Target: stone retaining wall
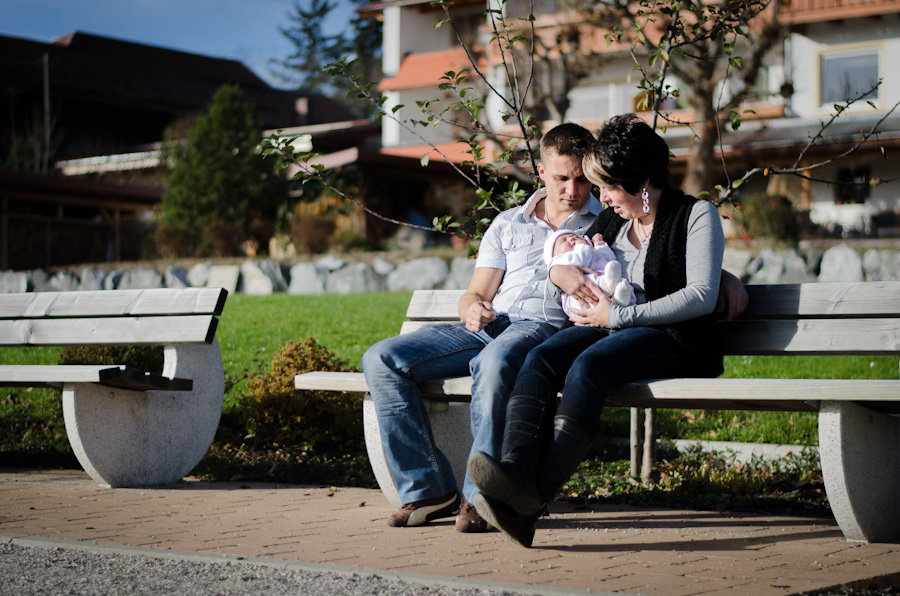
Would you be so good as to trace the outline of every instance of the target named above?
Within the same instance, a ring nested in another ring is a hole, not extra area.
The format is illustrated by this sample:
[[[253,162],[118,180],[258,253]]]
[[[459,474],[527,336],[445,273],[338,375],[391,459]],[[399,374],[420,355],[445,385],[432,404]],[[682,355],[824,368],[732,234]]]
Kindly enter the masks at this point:
[[[175,264],[162,271],[146,266],[109,272],[96,268],[85,268],[78,274],[68,271],[53,272],[42,270],[0,272],[0,293],[116,289],[180,288],[212,285],[225,287],[231,291],[262,295],[280,292],[298,294],[394,292],[422,289],[466,289],[474,267],[474,260],[463,258],[423,257],[396,264],[379,256],[371,264],[347,262],[331,254],[318,260],[290,265],[266,260],[248,260],[239,265],[216,265],[211,262],[198,264],[188,270]],[[860,251],[844,243],[822,251],[810,251],[762,249],[758,254],[748,250],[726,249],[724,267],[747,283],[760,284],[796,283],[823,281],[877,281],[900,280],[900,250],[870,248]]]

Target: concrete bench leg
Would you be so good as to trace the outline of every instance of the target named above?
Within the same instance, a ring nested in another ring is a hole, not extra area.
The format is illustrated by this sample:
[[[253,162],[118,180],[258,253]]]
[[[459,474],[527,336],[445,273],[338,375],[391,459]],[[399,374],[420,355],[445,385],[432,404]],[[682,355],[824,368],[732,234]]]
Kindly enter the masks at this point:
[[[434,411],[429,415],[436,444],[451,462],[456,479],[458,489],[462,489],[468,455],[472,444],[470,429],[470,408],[468,403],[450,403],[444,411]],[[365,439],[369,460],[379,486],[384,495],[396,510],[403,506],[386,462],[376,412],[370,395],[366,393],[363,406]]]
[[[163,376],[193,379],[193,391],[160,391],[144,392],[125,390],[86,383],[66,384],[63,391],[63,411],[69,440],[79,461],[87,473],[98,482],[109,487],[139,487],[172,483],[180,480],[192,470],[204,455],[214,439],[221,415],[224,393],[224,371],[218,342],[207,345],[166,346]]]
[[[819,433],[820,455],[826,490],[833,513],[847,540],[900,543],[900,428],[900,419],[872,410],[851,402],[822,401],[820,406],[819,419]]]

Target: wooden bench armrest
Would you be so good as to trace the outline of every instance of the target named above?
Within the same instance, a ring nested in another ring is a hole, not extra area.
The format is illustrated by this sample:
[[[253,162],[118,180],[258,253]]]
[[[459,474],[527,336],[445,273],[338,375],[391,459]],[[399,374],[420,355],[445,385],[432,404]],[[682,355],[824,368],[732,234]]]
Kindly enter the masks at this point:
[[[190,391],[194,388],[192,379],[170,378],[122,365],[2,365],[0,369],[0,386],[42,386],[60,388],[66,383],[94,383],[114,387],[138,391],[159,390]]]

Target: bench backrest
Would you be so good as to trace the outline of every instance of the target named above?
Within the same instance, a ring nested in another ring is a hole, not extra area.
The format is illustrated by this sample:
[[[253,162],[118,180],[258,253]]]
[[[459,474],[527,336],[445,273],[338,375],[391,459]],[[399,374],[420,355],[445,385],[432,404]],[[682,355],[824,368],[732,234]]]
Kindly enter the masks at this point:
[[[100,291],[44,292],[16,294],[0,294],[0,345],[11,346],[124,345],[145,345],[183,343],[211,343],[215,336],[217,316],[221,314],[228,292],[221,288],[186,288],[180,289],[118,290]]]
[[[900,281],[878,282],[816,283],[745,286],[751,299],[747,311],[735,321],[724,323],[723,336],[727,355],[743,355],[792,354],[797,355],[855,354],[866,355],[900,354]],[[400,333],[406,333],[430,322],[459,320],[457,305],[464,290],[415,291]]]

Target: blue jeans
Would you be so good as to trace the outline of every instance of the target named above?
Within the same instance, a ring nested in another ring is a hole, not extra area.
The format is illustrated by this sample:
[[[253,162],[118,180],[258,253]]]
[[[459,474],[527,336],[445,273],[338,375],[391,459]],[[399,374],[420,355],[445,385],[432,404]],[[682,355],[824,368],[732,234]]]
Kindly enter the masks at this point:
[[[411,333],[385,339],[369,348],[362,358],[362,365],[378,418],[385,456],[403,504],[446,495],[457,488],[451,464],[435,444],[428,414],[417,384],[425,380],[472,375],[471,431],[473,438],[473,449],[499,456],[505,419],[506,403],[518,372],[528,352],[556,331],[551,324],[535,321],[510,321],[506,315],[501,315],[478,333],[468,331],[463,322],[429,325]],[[466,475],[462,494],[470,501],[478,490]]]
[[[677,343],[664,331],[650,327],[635,327],[612,331],[601,328],[574,326],[562,330],[531,352],[522,367],[516,382],[516,389],[527,386],[552,399],[562,390],[560,405],[567,404],[566,410],[583,412],[582,425],[594,437],[598,429],[603,406],[609,389],[620,384],[643,379],[681,377],[683,369]]]

